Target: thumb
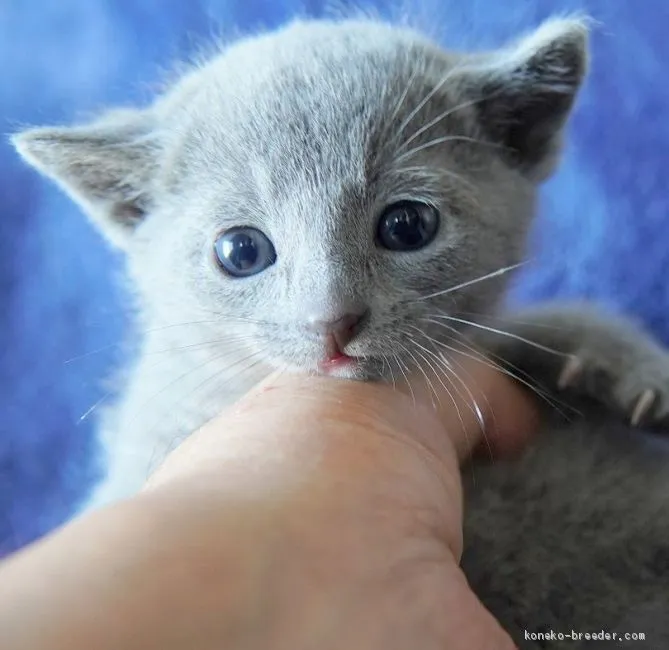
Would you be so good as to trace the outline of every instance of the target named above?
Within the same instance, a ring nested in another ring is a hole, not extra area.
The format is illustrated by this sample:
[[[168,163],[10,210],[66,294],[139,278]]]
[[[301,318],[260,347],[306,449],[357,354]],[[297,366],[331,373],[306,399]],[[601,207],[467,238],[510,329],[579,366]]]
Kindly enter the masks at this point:
[[[416,401],[433,407],[454,445],[461,462],[474,453],[481,453],[490,457],[501,457],[513,455],[521,450],[537,430],[539,422],[539,409],[535,398],[519,384],[489,362],[469,357],[453,360],[449,368],[439,375],[435,372],[415,373],[408,382],[397,386],[403,392],[410,394]]]

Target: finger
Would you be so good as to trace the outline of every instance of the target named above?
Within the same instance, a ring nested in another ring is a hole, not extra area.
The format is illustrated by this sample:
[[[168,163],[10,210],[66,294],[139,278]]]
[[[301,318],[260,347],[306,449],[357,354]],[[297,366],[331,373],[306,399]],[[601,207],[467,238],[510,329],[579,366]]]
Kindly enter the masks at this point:
[[[395,388],[410,399],[396,404],[397,394],[381,384],[367,383],[363,385],[321,377],[271,376],[261,383],[251,395],[257,395],[293,383],[296,391],[336,395],[349,402],[349,407],[364,408],[365,400],[384,400],[391,411],[414,408],[414,405],[436,411],[438,418],[455,448],[461,462],[474,453],[494,458],[511,456],[522,450],[539,428],[539,410],[535,398],[520,385],[495,367],[472,358],[459,358],[454,360],[452,373],[438,381],[433,377],[416,374],[410,377],[409,384],[396,381]],[[411,435],[423,435],[416,426]],[[349,394],[352,390],[358,399],[351,400]]]
[[[460,460],[465,460],[474,452],[496,457],[513,455],[524,447],[538,428],[539,413],[536,401],[522,386],[491,365],[467,358],[459,360],[452,366],[452,373],[441,377],[439,382],[432,377],[412,376],[410,385],[403,384],[400,389],[424,404],[430,404],[437,412],[440,420],[455,446]]]

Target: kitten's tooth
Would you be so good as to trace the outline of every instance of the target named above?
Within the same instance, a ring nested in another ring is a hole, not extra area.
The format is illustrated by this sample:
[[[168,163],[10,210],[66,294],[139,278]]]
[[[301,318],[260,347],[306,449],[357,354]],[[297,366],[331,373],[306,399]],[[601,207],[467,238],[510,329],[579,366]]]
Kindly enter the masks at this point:
[[[558,379],[557,385],[560,390],[563,390],[573,383],[573,382],[583,369],[583,362],[578,356],[571,355],[563,367]]]
[[[651,389],[646,389],[638,399],[631,416],[631,423],[634,427],[639,426],[645,416],[654,403],[657,397],[657,395],[655,391]]]

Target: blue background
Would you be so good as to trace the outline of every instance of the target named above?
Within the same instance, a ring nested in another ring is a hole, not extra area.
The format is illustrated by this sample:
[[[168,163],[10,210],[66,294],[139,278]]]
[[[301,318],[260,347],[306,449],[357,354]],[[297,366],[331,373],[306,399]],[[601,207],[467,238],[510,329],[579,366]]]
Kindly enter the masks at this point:
[[[599,21],[593,40],[593,70],[574,119],[567,157],[561,171],[545,188],[540,221],[533,238],[534,264],[526,271],[515,296],[525,301],[558,295],[593,297],[616,309],[637,315],[660,338],[669,344],[669,216],[666,181],[669,164],[669,4],[664,0],[438,0],[409,0],[438,31],[443,42],[453,46],[497,44],[552,13],[583,8]],[[116,279],[120,264],[74,206],[53,187],[23,165],[3,137],[0,150],[0,554],[20,546],[64,520],[95,477],[93,432],[94,416],[79,422],[80,416],[106,394],[101,381],[120,360],[115,347],[126,325],[120,309],[124,300]],[[324,2],[288,0],[30,0],[4,0],[0,5],[0,131],[7,134],[24,124],[68,122],[111,103],[147,100],[171,63],[188,57],[211,38],[239,27],[244,31],[276,26],[299,11],[321,16]],[[70,358],[106,348],[68,363]]]

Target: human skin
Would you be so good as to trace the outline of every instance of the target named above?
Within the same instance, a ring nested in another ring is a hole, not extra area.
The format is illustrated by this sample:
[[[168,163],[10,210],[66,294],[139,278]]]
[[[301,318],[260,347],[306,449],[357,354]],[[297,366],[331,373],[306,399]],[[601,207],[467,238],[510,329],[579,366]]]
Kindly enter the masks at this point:
[[[325,377],[273,376],[192,436],[167,459],[136,497],[76,520],[0,564],[0,625],[4,648],[15,650],[118,650],[266,650],[339,649],[504,650],[515,646],[471,591],[458,565],[462,549],[462,495],[459,465],[483,440],[479,419],[459,395],[438,395],[433,409],[425,391],[415,384],[412,393],[379,384],[349,382]],[[511,381],[483,364],[468,364],[467,383],[483,412],[490,445],[497,456],[516,452],[535,428],[537,415],[533,401]]]

